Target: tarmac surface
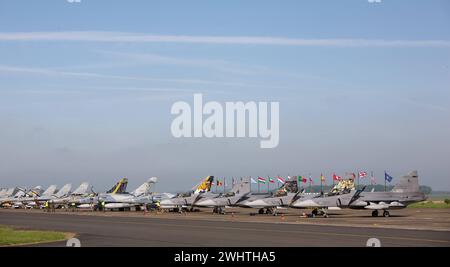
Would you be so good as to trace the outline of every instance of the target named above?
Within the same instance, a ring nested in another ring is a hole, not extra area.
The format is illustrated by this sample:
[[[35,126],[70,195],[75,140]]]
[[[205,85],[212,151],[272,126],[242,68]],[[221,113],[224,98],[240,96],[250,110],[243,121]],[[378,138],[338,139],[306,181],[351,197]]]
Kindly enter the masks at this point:
[[[250,216],[250,210],[242,211],[242,209],[225,215],[213,215],[206,211],[183,214],[169,213],[162,214],[137,212],[65,212],[59,211],[52,213],[36,210],[0,210],[0,224],[7,225],[23,229],[52,230],[75,233],[82,246],[156,246],[203,247],[207,246],[218,247],[235,247],[240,246],[249,247],[330,246],[366,246],[368,238],[378,238],[383,246],[450,246],[450,210],[416,209],[406,209],[398,212],[399,216],[388,218],[373,218],[361,211],[339,211],[330,218],[302,218],[296,213],[287,212],[283,215],[276,216],[262,215]],[[65,242],[47,243],[38,246],[65,246]],[[416,227],[410,223],[416,221],[420,224],[428,220],[428,226]]]

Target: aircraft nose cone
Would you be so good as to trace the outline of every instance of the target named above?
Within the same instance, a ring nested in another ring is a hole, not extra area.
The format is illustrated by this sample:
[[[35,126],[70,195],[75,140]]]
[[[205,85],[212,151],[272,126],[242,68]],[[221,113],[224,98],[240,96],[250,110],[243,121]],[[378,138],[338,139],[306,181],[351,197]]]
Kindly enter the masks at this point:
[[[210,199],[208,199],[200,201],[196,204],[194,205],[201,206],[214,206],[215,204],[215,202],[214,201]]]
[[[248,202],[246,205],[250,207],[257,207],[264,206],[266,205],[265,201],[261,200],[256,200],[254,201]]]

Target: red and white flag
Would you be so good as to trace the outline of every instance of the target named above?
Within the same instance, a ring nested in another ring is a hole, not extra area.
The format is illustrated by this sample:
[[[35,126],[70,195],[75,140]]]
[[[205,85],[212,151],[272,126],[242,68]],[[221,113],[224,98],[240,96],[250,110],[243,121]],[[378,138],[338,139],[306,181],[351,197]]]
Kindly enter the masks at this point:
[[[360,172],[359,173],[359,177],[362,178],[366,177],[367,176],[367,172],[362,171]]]
[[[277,177],[278,182],[282,183],[283,185],[285,182],[285,181],[282,177],[278,176]]]
[[[335,174],[333,174],[333,180],[338,181],[342,179],[341,177]]]

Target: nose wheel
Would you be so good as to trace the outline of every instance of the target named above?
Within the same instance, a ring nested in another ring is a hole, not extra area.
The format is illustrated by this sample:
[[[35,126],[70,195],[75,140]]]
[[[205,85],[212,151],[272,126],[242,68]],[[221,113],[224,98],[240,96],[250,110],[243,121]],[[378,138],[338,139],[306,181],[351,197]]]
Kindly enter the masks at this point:
[[[379,215],[379,214],[378,210],[374,210],[372,213],[372,217],[378,217]],[[385,210],[383,212],[383,217],[390,217],[390,215],[389,211]]]

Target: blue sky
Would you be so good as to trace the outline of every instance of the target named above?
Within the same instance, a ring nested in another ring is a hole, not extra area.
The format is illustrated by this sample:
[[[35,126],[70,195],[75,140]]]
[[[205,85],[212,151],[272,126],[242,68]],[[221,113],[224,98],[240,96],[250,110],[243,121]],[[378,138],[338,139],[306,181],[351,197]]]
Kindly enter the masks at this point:
[[[423,184],[432,185],[435,190],[450,190],[448,160],[450,156],[450,26],[450,3],[446,1],[384,0],[379,4],[362,0],[334,1],[185,1],[107,1],[83,0],[79,3],[69,3],[65,0],[33,1],[0,1],[0,149],[0,186],[26,185],[90,181],[98,188],[105,188],[122,176],[128,176],[133,187],[152,175],[160,178],[157,190],[176,190],[188,188],[200,177],[212,174],[220,177],[269,175],[328,174],[360,170],[374,171],[381,184],[384,169],[396,177],[418,168]],[[223,101],[280,101],[280,144],[276,149],[260,150],[258,139],[174,139],[170,133],[170,106],[178,100],[192,102],[192,94],[202,92],[206,100]]]

